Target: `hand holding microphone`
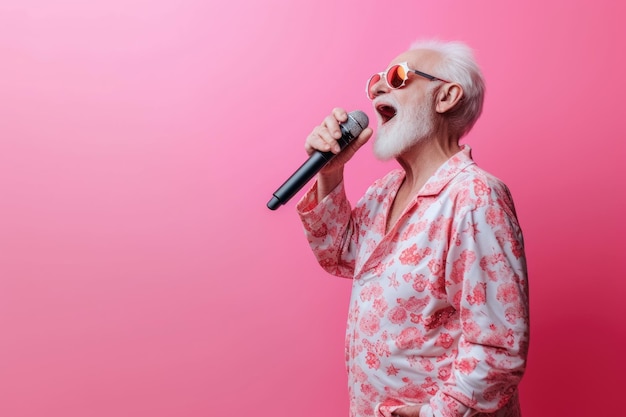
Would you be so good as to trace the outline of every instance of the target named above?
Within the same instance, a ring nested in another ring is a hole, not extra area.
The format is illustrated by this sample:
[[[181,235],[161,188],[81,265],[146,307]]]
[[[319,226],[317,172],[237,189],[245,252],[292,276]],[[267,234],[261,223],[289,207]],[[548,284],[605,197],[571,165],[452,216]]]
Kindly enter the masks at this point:
[[[331,114],[326,117],[320,125],[315,127],[305,140],[305,149],[308,155],[312,155],[316,152],[332,152],[335,156],[319,171],[322,173],[327,173],[335,171],[347,163],[361,146],[368,140],[371,135],[371,129],[367,128],[369,120],[366,114],[357,110],[349,113],[340,108],[335,108]],[[348,130],[355,138],[346,140],[344,131]],[[358,131],[351,129],[354,125],[354,120],[358,121],[356,127]]]
[[[325,118],[322,124],[314,129],[312,133],[308,136],[305,145],[309,158],[284,184],[275,191],[272,198],[267,205],[269,209],[274,210],[291,199],[304,185],[319,172],[323,170],[327,173],[338,171],[372,135],[372,129],[366,127],[369,121],[367,115],[361,111],[353,111],[348,114],[342,109],[337,108],[333,110],[333,114]]]

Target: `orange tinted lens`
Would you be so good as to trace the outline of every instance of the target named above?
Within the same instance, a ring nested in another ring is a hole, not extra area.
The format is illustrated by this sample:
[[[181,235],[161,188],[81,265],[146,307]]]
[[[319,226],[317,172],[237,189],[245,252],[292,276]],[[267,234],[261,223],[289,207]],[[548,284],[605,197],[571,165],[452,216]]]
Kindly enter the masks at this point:
[[[403,67],[399,65],[395,65],[390,68],[387,73],[387,81],[389,85],[393,88],[397,88],[401,87],[406,79],[406,73]]]
[[[373,98],[371,91],[372,87],[381,79],[380,74],[374,74],[369,80],[367,86],[367,93],[370,98]]]

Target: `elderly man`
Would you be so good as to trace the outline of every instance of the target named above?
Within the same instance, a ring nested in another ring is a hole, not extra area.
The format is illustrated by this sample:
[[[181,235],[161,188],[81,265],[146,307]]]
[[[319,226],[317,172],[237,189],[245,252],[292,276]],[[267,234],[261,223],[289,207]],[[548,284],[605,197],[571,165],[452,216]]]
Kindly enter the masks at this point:
[[[330,273],[353,280],[346,337],[346,350],[351,417],[380,416],[491,416],[506,417],[521,416],[517,388],[525,369],[529,338],[528,284],[522,235],[509,190],[500,180],[476,166],[468,146],[458,142],[470,130],[482,112],[485,82],[469,48],[463,44],[428,41],[414,44],[411,49],[395,58],[386,71],[370,77],[366,88],[378,117],[378,131],[374,146],[375,156],[384,160],[395,158],[401,166],[374,183],[353,209],[346,197],[343,179],[344,165],[373,134],[369,127],[339,154],[340,123],[348,118],[345,110],[336,108],[306,139],[305,148],[309,154],[317,150],[339,153],[317,174],[316,182],[296,206],[312,248],[321,266]]]

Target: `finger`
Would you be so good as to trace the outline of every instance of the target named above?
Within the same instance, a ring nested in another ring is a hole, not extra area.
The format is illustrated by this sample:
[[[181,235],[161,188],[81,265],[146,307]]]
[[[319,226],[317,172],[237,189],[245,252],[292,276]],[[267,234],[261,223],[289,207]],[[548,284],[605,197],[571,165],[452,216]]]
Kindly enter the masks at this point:
[[[341,148],[337,142],[342,136],[340,124],[348,120],[348,114],[343,108],[334,108],[331,114],[325,118],[321,125],[314,129],[305,142],[305,151],[309,154],[317,150],[325,152],[330,151],[336,154],[340,152]]]
[[[348,115],[347,111],[342,108],[337,107],[332,110],[331,114],[326,118],[324,122],[331,132],[334,138],[338,139],[342,137],[342,133],[339,125],[347,121],[348,119]]]
[[[342,108],[333,108],[332,114],[339,123],[342,123],[348,120],[348,115],[347,111]]]
[[[328,130],[330,134],[335,140],[340,139],[342,135],[340,127],[342,120],[338,120],[334,113],[325,118],[322,124]]]
[[[366,128],[363,132],[344,149],[338,157],[338,163],[343,164],[347,163],[355,154],[369,139],[372,135],[373,132],[371,128]]]
[[[307,138],[305,145],[305,149],[308,154],[318,150],[323,152],[332,151],[339,152],[339,146],[336,140],[332,135],[327,128],[322,126],[317,126],[313,131]]]
[[[401,417],[418,417],[420,412],[421,406],[405,406],[395,410],[392,414],[392,416]]]

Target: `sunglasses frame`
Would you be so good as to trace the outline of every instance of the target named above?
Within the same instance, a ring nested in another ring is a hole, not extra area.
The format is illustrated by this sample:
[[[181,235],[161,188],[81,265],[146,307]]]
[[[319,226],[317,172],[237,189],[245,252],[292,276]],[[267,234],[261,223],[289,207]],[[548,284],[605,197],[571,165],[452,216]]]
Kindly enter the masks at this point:
[[[390,66],[386,71],[377,73],[371,76],[366,83],[366,95],[371,100],[375,99],[370,93],[371,87],[381,79],[384,79],[388,87],[392,89],[399,89],[405,86],[409,73],[413,73],[429,80],[430,81],[441,81],[448,84],[450,81],[416,70],[409,68],[407,61]],[[391,84],[388,77],[390,73],[393,74],[392,69],[396,72],[401,67],[404,71],[405,77],[399,77],[402,79],[402,83],[396,87]],[[377,75],[379,79],[372,83],[372,81]]]

